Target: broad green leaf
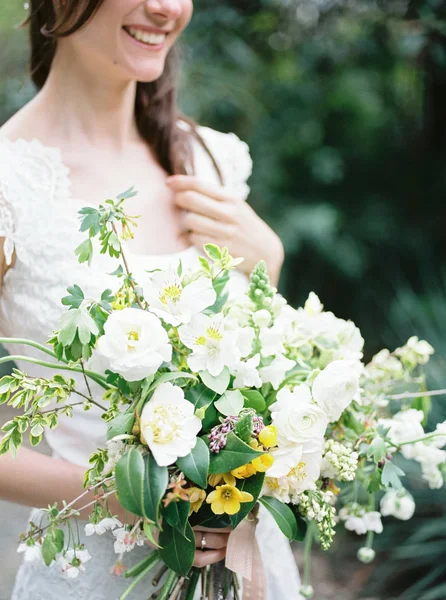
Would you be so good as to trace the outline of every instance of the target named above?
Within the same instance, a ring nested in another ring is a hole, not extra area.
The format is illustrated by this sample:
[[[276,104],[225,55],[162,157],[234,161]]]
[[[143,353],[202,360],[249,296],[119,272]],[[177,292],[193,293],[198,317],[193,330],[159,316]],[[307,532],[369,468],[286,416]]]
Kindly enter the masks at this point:
[[[234,428],[234,432],[237,436],[239,438],[246,443],[250,444],[249,443],[251,439],[253,431],[253,413],[248,413],[241,417],[236,423]]]
[[[107,440],[110,440],[116,436],[126,434],[131,434],[134,425],[135,419],[134,413],[124,413],[119,415],[107,423]]]
[[[241,504],[241,508],[239,512],[231,517],[232,525],[234,529],[251,511],[255,505],[262,489],[265,477],[265,473],[258,473],[249,478],[237,481],[237,486],[239,490],[250,493],[254,498],[252,502]]]
[[[205,244],[204,247],[205,252],[210,259],[214,261],[217,261],[221,259],[221,251],[219,247],[217,245],[213,244]]]
[[[189,516],[190,502],[182,500],[177,501],[179,502],[170,502],[164,511],[163,516],[165,520],[172,527],[177,529],[184,535]]]
[[[202,383],[199,384],[189,389],[185,395],[187,400],[188,400],[195,406],[195,413],[206,406],[206,411],[203,419],[202,420],[202,427],[204,431],[207,431],[218,423],[218,414],[213,402],[216,396],[215,392],[211,390]]]
[[[263,496],[260,501],[270,513],[272,515],[283,534],[291,540],[298,540],[300,536],[295,516],[290,508],[282,502],[272,497],[267,496]]]
[[[232,431],[227,437],[226,447],[217,454],[210,452],[210,466],[209,470],[210,474],[216,474],[225,473],[251,462],[251,461],[264,453],[255,450],[238,438]]]
[[[187,576],[193,564],[195,553],[195,535],[189,523],[186,524],[185,536],[180,531],[170,526],[167,522],[163,522],[163,529],[160,534],[159,539],[160,548],[159,553],[165,564],[176,573],[181,576]]]
[[[226,391],[229,385],[230,379],[230,375],[229,371],[226,367],[219,376],[215,377],[211,375],[206,371],[199,372],[199,375],[204,384],[211,390],[221,395]]]
[[[159,523],[160,515],[161,502],[167,488],[169,479],[168,471],[167,467],[162,467],[157,464],[153,456],[151,454],[144,456],[145,471],[144,488],[144,516],[154,522]]]
[[[223,394],[219,400],[215,402],[215,406],[218,411],[225,416],[238,416],[240,412],[244,406],[244,399],[242,394],[238,389],[233,391],[227,391]]]
[[[84,294],[82,290],[77,284],[74,285],[67,288],[69,295],[62,298],[62,304],[66,306],[70,306],[74,308],[78,308],[85,299]]]
[[[259,391],[246,389],[242,389],[241,392],[244,398],[244,404],[245,408],[250,408],[254,409],[258,413],[262,413],[266,408],[266,402],[263,396]]]
[[[201,438],[197,438],[196,445],[188,455],[182,458],[177,458],[177,465],[185,475],[189,479],[200,487],[206,490],[210,459],[208,446]]]
[[[86,262],[90,265],[93,254],[93,246],[92,242],[90,238],[88,238],[78,246],[75,250],[75,254],[78,258],[78,262],[82,264]]]
[[[391,461],[387,461],[384,466],[381,477],[382,484],[386,487],[392,487],[398,490],[402,488],[400,477],[405,475],[404,471],[395,465]]]
[[[55,560],[57,554],[63,550],[64,544],[64,532],[59,529],[57,531],[51,532],[46,535],[42,545],[42,556],[47,567]]]
[[[186,381],[197,381],[197,378],[193,374],[185,372],[171,372],[167,373],[162,373],[151,385],[149,389],[148,394],[154,392],[156,388],[160,386],[161,384],[174,381],[178,381],[182,379]]]

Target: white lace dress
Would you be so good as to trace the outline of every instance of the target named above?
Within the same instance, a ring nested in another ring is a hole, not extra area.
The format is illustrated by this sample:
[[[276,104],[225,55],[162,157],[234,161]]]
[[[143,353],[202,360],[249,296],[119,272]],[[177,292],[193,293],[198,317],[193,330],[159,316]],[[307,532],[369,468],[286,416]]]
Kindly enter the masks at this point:
[[[0,296],[0,335],[5,337],[28,338],[44,344],[55,327],[63,310],[60,300],[68,286],[77,282],[88,297],[98,297],[105,288],[116,288],[117,279],[106,274],[116,269],[116,261],[96,254],[91,268],[78,264],[73,251],[85,235],[79,233],[77,214],[80,205],[73,202],[70,193],[69,169],[65,166],[59,149],[47,147],[36,141],[0,139],[0,236],[5,238],[6,262],[10,263],[15,250],[17,263],[6,273]],[[75,581],[68,581],[55,569],[23,563],[18,574],[12,600],[116,600],[128,585],[128,580],[111,576],[109,572],[116,559],[110,536],[85,538],[81,536],[92,556],[85,574]],[[268,600],[297,600],[299,587],[299,577],[288,541],[282,535],[268,514],[262,513],[258,536],[267,574]],[[96,448],[104,445],[105,427],[98,410],[85,412],[76,409],[73,419],[62,418],[58,427],[45,435],[54,455],[81,466],[87,466],[89,456]],[[247,181],[252,167],[248,147],[233,134],[223,134],[207,128],[201,128],[201,133],[218,162],[226,185],[245,199],[249,191]],[[136,274],[140,271],[165,266],[181,258],[185,266],[193,265],[199,253],[193,246],[177,254],[156,256],[138,255],[127,252],[131,270]],[[218,181],[210,158],[199,144],[195,143],[194,150],[196,174],[207,181]],[[7,346],[10,353],[42,358],[39,352],[28,346]],[[142,547],[125,556],[127,565],[135,564],[148,551]],[[23,362],[17,366],[33,376],[42,375],[42,367]],[[151,595],[151,588],[136,589],[130,598],[145,600]],[[230,281],[233,291],[244,286],[246,281],[240,272]]]

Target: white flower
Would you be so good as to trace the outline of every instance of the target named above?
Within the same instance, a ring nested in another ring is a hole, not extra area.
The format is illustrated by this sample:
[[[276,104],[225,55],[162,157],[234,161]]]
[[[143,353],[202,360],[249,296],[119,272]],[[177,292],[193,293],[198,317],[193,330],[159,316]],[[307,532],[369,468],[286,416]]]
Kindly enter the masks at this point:
[[[424,415],[422,411],[414,409],[401,411],[393,416],[392,419],[380,419],[378,423],[389,428],[388,436],[395,445],[416,440],[424,436],[424,430],[421,424]],[[410,444],[402,447],[401,451],[404,456],[409,459],[413,458],[414,446]]]
[[[226,329],[224,316],[220,313],[211,317],[201,314],[194,316],[190,323],[179,328],[180,340],[189,348],[193,350],[192,354],[188,356],[187,361],[190,369],[196,372],[207,371],[214,377],[219,376],[225,367],[233,368],[243,355],[237,345],[238,339],[237,331]]]
[[[410,363],[424,365],[429,361],[430,357],[435,352],[433,347],[427,341],[419,340],[417,336],[412,336],[408,341],[406,345],[401,348],[396,349],[395,354]]]
[[[334,361],[327,366],[316,378],[313,384],[312,391],[314,400],[326,414],[330,422],[337,421],[340,417],[345,409],[350,405],[359,389],[359,378],[350,361]]]
[[[341,481],[353,481],[355,477],[358,461],[358,454],[346,446],[334,440],[330,439],[325,442],[323,459],[321,466],[321,475],[326,478],[337,479]]]
[[[263,385],[257,368],[260,363],[260,355],[257,354],[246,361],[240,361],[234,366],[233,373],[235,377],[233,385],[234,388],[242,388],[246,387],[251,388],[259,388]]]
[[[252,315],[252,319],[255,325],[262,328],[267,327],[270,325],[272,318],[271,312],[265,309],[262,309],[257,311]]]
[[[288,505],[291,501],[290,492],[290,485],[288,479],[285,477],[278,478],[272,477],[266,477],[262,491],[262,495],[271,496],[284,503]]]
[[[117,373],[130,382],[140,380],[155,374],[163,362],[171,361],[172,349],[167,334],[160,321],[156,316],[145,311],[133,308],[126,308],[122,310],[113,312],[108,318],[104,328],[104,335],[99,338],[95,353],[106,368],[113,372]]]
[[[439,466],[440,465],[446,464],[446,451],[440,449],[428,442],[427,443],[419,442],[415,444],[403,447],[402,451],[409,447],[411,454],[405,458],[413,458],[421,464],[422,472],[422,477],[428,484],[431,489],[440,489],[443,485],[443,476]]]
[[[56,564],[67,578],[70,579],[76,578],[86,570],[84,564],[90,560],[91,556],[88,551],[89,550],[76,548],[77,549],[68,549],[56,559]]]
[[[110,518],[105,518],[98,523],[97,524],[89,523],[85,526],[85,532],[86,536],[90,536],[94,534],[99,535],[103,535],[107,531],[113,530],[117,527],[122,527],[122,523],[117,518],[114,517]]]
[[[276,447],[269,450],[269,453],[274,457],[274,463],[267,471],[267,477],[281,478],[286,476],[301,460],[303,451],[303,445],[287,445],[283,447]]]
[[[305,385],[296,386],[292,392],[286,388],[280,390],[277,395],[275,403],[270,406],[272,421],[277,430],[279,446],[302,444],[309,442],[315,442],[320,445],[328,423],[327,417],[321,408],[312,401],[311,393],[309,387]]]
[[[285,349],[284,348],[282,340],[283,336],[283,328],[279,325],[275,325],[270,328],[260,328],[259,338],[261,345],[261,354],[266,357],[269,356],[278,355],[283,353]]]
[[[102,474],[106,475],[113,471],[116,465],[124,454],[128,448],[128,447],[122,440],[118,439],[113,439],[106,442],[107,454],[107,461],[105,465]]]
[[[446,421],[437,424],[436,427],[435,434],[438,434],[438,437],[436,437],[431,440],[430,439],[430,444],[437,447],[437,448],[441,448],[446,445]]]
[[[319,449],[315,451],[303,453],[301,459],[290,471],[287,475],[290,487],[290,489],[295,496],[307,490],[314,488],[316,482],[320,476],[320,468],[322,457],[322,450]]]
[[[314,316],[319,314],[323,312],[323,305],[318,296],[314,292],[310,292],[309,296],[304,305],[304,309],[309,316]]]
[[[40,562],[43,560],[42,555],[42,548],[41,543],[37,542],[29,545],[25,542],[19,544],[17,551],[19,553],[24,553],[24,561],[29,563]]]
[[[171,267],[164,271],[158,271],[151,274],[150,281],[144,288],[144,296],[149,304],[149,310],[168,323],[174,326],[190,322],[192,317],[215,303],[216,299],[216,293],[210,279],[202,277],[184,286],[176,270]]]
[[[196,444],[198,433],[202,426],[201,421],[194,413],[194,405],[185,399],[183,390],[179,387],[175,386],[170,383],[164,383],[157,388],[152,397],[145,405],[142,411],[140,421],[141,434],[151,451],[156,461],[159,466],[167,466],[173,464],[179,457],[183,457],[189,454]]]
[[[263,383],[271,383],[274,389],[277,390],[280,386],[285,378],[286,373],[294,367],[296,362],[288,359],[282,354],[276,356],[270,364],[258,370]]]
[[[398,491],[391,489],[383,496],[380,502],[380,511],[383,516],[393,516],[398,519],[403,520],[407,520],[411,519],[415,511],[415,503],[412,495],[405,490]]]
[[[362,509],[356,509],[351,512],[348,508],[342,508],[339,512],[339,516],[341,520],[345,521],[345,528],[350,531],[353,531],[359,535],[365,534],[369,531],[372,531],[376,533],[381,533],[383,530],[380,513],[376,511],[366,512]]]
[[[126,552],[130,552],[136,545],[143,546],[145,542],[145,537],[140,530],[138,530],[132,534],[126,527],[113,530],[113,534],[116,539],[114,543],[114,550],[116,554],[122,554]]]
[[[239,351],[242,358],[243,358],[251,354],[253,342],[255,337],[255,331],[250,327],[244,327],[236,329],[237,341],[237,347]]]

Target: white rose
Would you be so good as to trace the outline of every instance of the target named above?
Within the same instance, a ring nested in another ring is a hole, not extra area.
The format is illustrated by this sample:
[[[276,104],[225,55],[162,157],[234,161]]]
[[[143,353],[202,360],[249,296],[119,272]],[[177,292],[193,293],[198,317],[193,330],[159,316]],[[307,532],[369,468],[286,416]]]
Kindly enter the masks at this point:
[[[327,418],[323,410],[312,401],[310,389],[306,385],[296,386],[293,391],[285,388],[278,392],[276,402],[270,407],[273,423],[276,427],[278,436],[279,446],[284,445],[304,444],[308,442],[320,444],[325,432],[328,422]]]
[[[163,362],[171,361],[172,349],[167,334],[160,321],[156,316],[145,311],[133,308],[126,308],[120,311],[113,312],[108,318],[104,328],[104,335],[99,338],[94,356],[97,361],[106,369],[119,374],[129,382],[138,381],[155,374]]]
[[[337,421],[341,416],[343,412],[351,403],[359,390],[359,377],[352,363],[348,361],[334,361],[327,366],[316,378],[313,384],[312,391],[314,400],[326,414],[330,422]]]
[[[201,428],[201,420],[194,413],[194,405],[185,399],[183,389],[168,383],[164,383],[157,388],[152,397],[145,405],[141,414],[140,425],[143,441],[148,445],[156,461],[159,466],[167,466],[172,464],[180,457],[187,456],[196,445],[197,435]]]
[[[399,491],[391,489],[382,498],[380,502],[380,511],[383,516],[393,516],[398,519],[403,520],[407,520],[411,519],[415,511],[415,503],[412,495],[405,490]]]

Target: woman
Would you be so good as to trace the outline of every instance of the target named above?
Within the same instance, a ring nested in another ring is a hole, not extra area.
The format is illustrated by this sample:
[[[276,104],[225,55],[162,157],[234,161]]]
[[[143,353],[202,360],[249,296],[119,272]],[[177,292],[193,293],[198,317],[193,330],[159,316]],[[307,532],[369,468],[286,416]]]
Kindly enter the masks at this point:
[[[77,264],[73,251],[80,239],[75,214],[81,206],[94,206],[134,184],[140,194],[127,203],[128,213],[141,215],[136,235],[126,248],[129,264],[135,273],[181,259],[186,266],[195,260],[202,244],[210,241],[227,246],[233,255],[246,257],[244,268],[248,272],[260,258],[266,259],[273,280],[277,283],[284,253],[279,239],[245,202],[251,165],[247,147],[237,137],[198,127],[179,114],[175,102],[175,43],[192,16],[192,0],[32,0],[30,4],[31,61],[32,77],[39,91],[35,98],[0,129],[0,265],[2,288],[0,295],[0,328],[2,336],[31,338],[44,343],[61,314],[60,300],[68,284],[79,283],[89,297],[117,283],[107,275],[117,266],[105,257],[94,259],[92,269]],[[104,426],[97,412],[79,412],[46,436],[54,457],[46,457],[29,450],[21,450],[15,461],[5,456],[0,459],[0,489],[2,498],[35,507],[79,496],[88,455],[104,442]],[[84,576],[74,583],[64,579],[59,572],[24,562],[18,575],[13,600],[32,600],[57,598],[102,599],[117,598],[128,582],[108,575],[114,559],[111,541],[102,537],[86,541],[93,558]],[[298,577],[288,545],[265,516],[260,527],[261,546],[268,551],[268,600],[296,598]],[[206,553],[197,549],[195,564],[201,566],[224,558],[227,533],[208,533]],[[127,564],[138,561],[146,550],[139,548],[130,554]],[[39,369],[19,364],[31,375],[39,375]],[[150,591],[145,587],[137,597],[147,598]],[[122,511],[116,501],[114,509],[118,516]]]

